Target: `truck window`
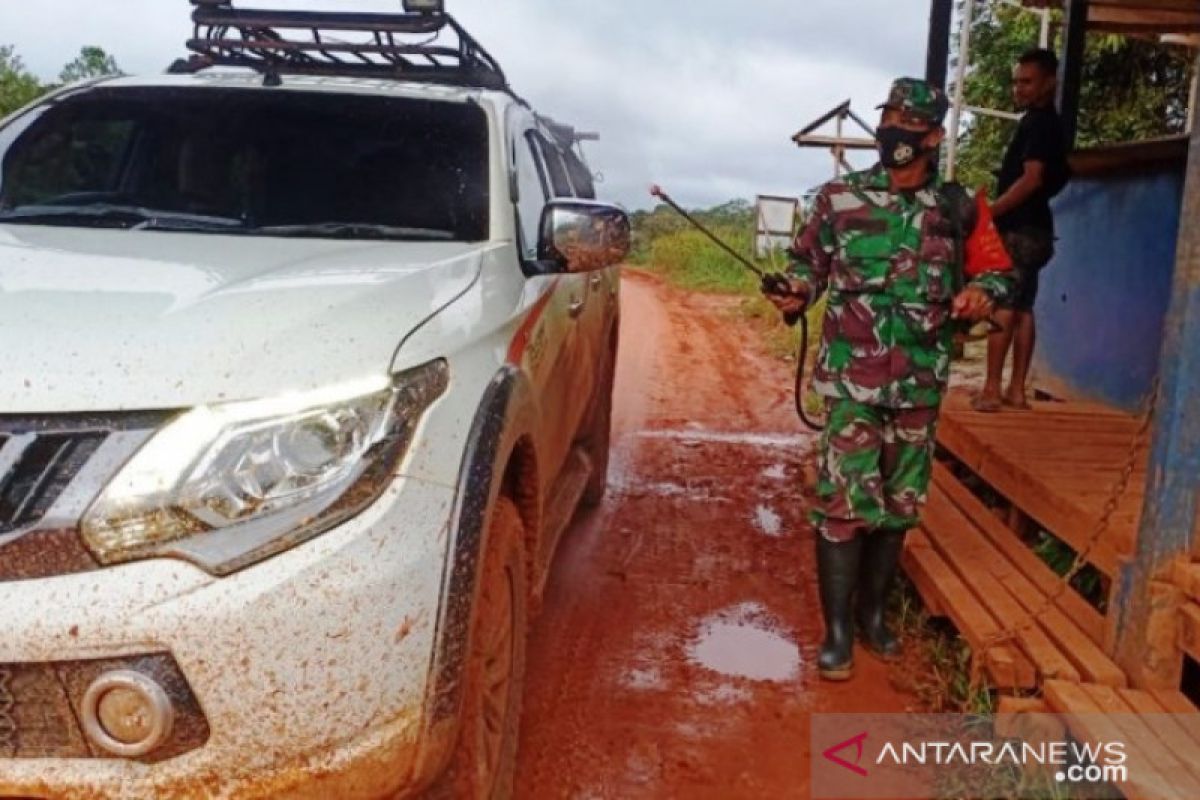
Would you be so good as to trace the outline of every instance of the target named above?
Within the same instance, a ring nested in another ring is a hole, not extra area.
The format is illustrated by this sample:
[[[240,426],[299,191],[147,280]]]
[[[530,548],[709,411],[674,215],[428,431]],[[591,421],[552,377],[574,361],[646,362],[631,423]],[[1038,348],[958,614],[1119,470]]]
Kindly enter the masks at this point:
[[[539,134],[535,137],[538,149],[546,165],[551,188],[555,197],[571,197],[575,196],[562,156],[559,150],[543,136]]]
[[[81,226],[134,227],[141,217],[156,220],[189,219],[189,230],[207,231],[200,221],[221,221],[211,231],[258,235],[329,235],[344,238],[381,238],[480,241],[488,238],[488,129],[484,112],[474,104],[295,91],[266,92],[248,89],[100,87],[55,101],[10,141],[0,136],[0,222]]]
[[[525,136],[523,141],[517,140],[514,144],[519,197],[518,212],[519,229],[521,236],[520,247],[524,258],[528,260],[536,259],[540,221],[548,196],[545,169],[541,162],[534,140],[529,136]]]
[[[562,154],[577,198],[595,199],[596,195],[593,177],[590,171],[581,158],[569,149]]]

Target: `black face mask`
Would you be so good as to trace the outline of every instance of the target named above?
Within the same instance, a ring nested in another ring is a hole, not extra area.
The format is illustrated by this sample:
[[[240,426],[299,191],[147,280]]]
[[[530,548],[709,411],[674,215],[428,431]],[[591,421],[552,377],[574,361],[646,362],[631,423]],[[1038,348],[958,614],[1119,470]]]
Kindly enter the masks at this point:
[[[911,131],[895,126],[881,126],[877,130],[881,162],[885,168],[901,168],[911,165],[924,153],[923,141],[928,135],[928,131]]]

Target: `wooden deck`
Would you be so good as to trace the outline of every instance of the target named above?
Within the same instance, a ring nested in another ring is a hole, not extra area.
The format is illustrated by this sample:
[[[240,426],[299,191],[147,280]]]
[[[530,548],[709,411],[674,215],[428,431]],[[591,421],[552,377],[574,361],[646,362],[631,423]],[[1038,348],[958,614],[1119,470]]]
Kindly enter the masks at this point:
[[[1128,678],[1104,650],[1105,616],[1069,586],[1062,590],[1059,578],[1021,535],[1025,517],[1077,548],[1090,539],[1129,453],[1138,426],[1135,418],[1093,405],[1037,403],[1033,412],[1006,412],[990,415],[973,412],[965,395],[954,394],[947,400],[939,430],[939,443],[952,459],[936,465],[921,528],[910,536],[903,564],[933,615],[949,617],[974,650],[993,685],[1006,690],[1033,689],[1052,679],[1124,688]],[[1135,542],[1145,471],[1144,452],[1110,525],[1088,560],[1105,575],[1112,576]],[[953,461],[966,468],[1006,501],[991,509],[954,474]],[[997,632],[1017,628],[1016,637],[981,654],[980,647]],[[1031,625],[1028,616],[1036,611],[1039,617]]]
[[[1072,737],[1084,742],[1126,741],[1131,765],[1129,779],[1117,785],[1127,798],[1185,800],[1200,797],[1200,712],[1188,697],[1176,690],[1137,691],[1105,648],[1106,617],[1070,586],[1064,588],[1058,575],[1032,550],[1029,529],[1041,528],[1078,550],[1090,541],[1129,457],[1139,426],[1136,418],[1101,406],[1070,403],[1035,403],[1035,411],[980,414],[970,409],[966,395],[956,394],[947,399],[938,433],[944,459],[936,463],[920,529],[908,536],[902,565],[933,615],[948,617],[967,641],[992,686],[1000,691],[1000,711],[1052,711],[1061,714]],[[1135,548],[1146,474],[1147,443],[1142,440],[1132,475],[1106,530],[1089,553],[1088,562],[1111,579]],[[1176,652],[1200,661],[1200,560],[1182,559],[1167,577],[1178,602],[1178,618]],[[1005,630],[1017,633],[997,645],[992,636]]]
[[[1138,419],[1100,405],[1076,403],[1035,403],[1033,412],[974,413],[965,394],[953,393],[947,400],[939,429],[939,441],[954,457],[1041,526],[1077,550],[1089,540],[1127,460],[1130,446],[1138,428]],[[1133,551],[1143,501],[1147,456],[1143,446],[1132,477],[1105,534],[1091,554],[1090,563],[1106,575],[1113,576],[1119,564]]]
[[[1047,709],[1061,715],[1075,740],[1094,744],[1118,741],[1124,743],[1128,759],[1128,778],[1116,784],[1126,797],[1150,800],[1192,800],[1200,796],[1200,774],[1195,767],[1200,761],[1200,714],[1188,698],[1176,691],[1155,690],[1150,692],[1049,680],[1043,688]]]

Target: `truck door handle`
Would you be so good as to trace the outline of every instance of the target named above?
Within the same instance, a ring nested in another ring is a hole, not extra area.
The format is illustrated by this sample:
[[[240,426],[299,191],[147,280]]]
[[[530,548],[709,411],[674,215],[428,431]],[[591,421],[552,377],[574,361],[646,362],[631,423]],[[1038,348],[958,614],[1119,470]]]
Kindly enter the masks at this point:
[[[586,304],[585,300],[581,299],[574,299],[574,297],[568,307],[568,312],[571,318],[578,318],[582,313]]]
[[[592,288],[597,290],[601,288],[604,278],[602,273],[596,272],[590,277],[590,285]]]

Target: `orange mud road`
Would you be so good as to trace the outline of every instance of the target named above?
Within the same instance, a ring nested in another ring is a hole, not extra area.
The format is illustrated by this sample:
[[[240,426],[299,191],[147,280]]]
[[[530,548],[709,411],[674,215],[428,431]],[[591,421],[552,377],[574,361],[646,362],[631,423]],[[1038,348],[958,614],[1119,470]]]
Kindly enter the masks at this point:
[[[759,332],[732,314],[729,299],[681,293],[642,273],[627,273],[623,289],[623,329],[616,387],[610,495],[599,509],[576,520],[563,541],[543,607],[531,632],[516,797],[531,800],[546,798],[805,798],[808,793],[808,714],[814,711],[904,711],[913,700],[890,686],[885,666],[857,648],[855,678],[844,685],[821,682],[814,667],[822,633],[815,572],[814,533],[807,520],[814,439],[794,417],[789,366],[762,355]]]

